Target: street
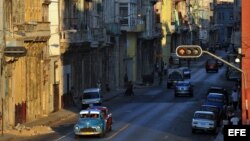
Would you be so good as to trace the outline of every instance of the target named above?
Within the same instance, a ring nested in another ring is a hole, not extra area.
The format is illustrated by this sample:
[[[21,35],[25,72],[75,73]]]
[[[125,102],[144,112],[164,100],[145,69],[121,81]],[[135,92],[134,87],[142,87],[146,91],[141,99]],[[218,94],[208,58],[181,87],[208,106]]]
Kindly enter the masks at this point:
[[[191,131],[191,121],[194,111],[199,109],[199,106],[203,103],[207,89],[211,86],[223,86],[230,92],[233,85],[233,81],[227,81],[225,77],[225,65],[221,68],[218,73],[206,73],[204,63],[208,56],[204,56],[191,63],[191,82],[194,86],[194,97],[174,97],[174,89],[167,89],[166,84],[166,80],[165,78],[161,86],[155,85],[145,88],[135,90],[135,96],[123,96],[122,94],[108,101],[104,102],[104,105],[108,107],[112,113],[113,119],[113,128],[111,132],[108,132],[104,138],[100,138],[95,136],[85,136],[75,139],[74,136],[73,127],[78,117],[72,117],[72,118],[52,126],[52,128],[55,132],[45,135],[35,136],[31,138],[36,141],[43,140],[65,141],[76,140],[108,140],[117,141],[115,140],[124,141],[150,141],[154,140],[161,141],[168,140],[173,141],[212,141],[216,138],[216,134],[206,133],[199,133],[193,134]]]

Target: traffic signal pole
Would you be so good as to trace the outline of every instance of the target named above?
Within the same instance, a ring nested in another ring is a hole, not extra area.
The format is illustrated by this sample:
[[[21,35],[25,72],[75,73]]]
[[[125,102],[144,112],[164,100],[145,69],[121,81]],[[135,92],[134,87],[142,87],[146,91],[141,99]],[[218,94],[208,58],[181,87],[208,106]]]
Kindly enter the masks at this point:
[[[223,59],[219,57],[214,54],[211,53],[207,51],[202,51],[202,53],[205,53],[221,61],[231,67],[242,73],[243,79],[243,88],[242,95],[244,95],[244,97],[247,97],[247,86],[246,73],[241,69],[237,67]],[[249,108],[248,104],[248,100],[249,99],[245,98],[244,102],[245,100],[244,106],[245,104],[245,108],[242,108],[246,110],[244,111],[242,111],[246,113],[245,117],[244,118],[246,119],[246,123],[245,124],[249,125],[249,120],[248,113],[249,115],[248,108]],[[242,124],[244,124],[243,122],[245,121],[242,121]]]
[[[207,54],[218,60],[222,61],[225,64],[240,72],[241,72],[243,79],[242,96],[242,124],[250,125],[249,124],[249,116],[248,107],[249,109],[248,102],[248,92],[247,79],[246,72],[247,74],[247,69],[243,69],[246,71],[244,71],[240,68],[239,68],[223,59],[218,56],[214,54],[209,52],[210,51],[203,51],[201,47],[196,45],[181,45],[176,48],[176,55],[181,58],[196,58],[200,57],[203,53]]]

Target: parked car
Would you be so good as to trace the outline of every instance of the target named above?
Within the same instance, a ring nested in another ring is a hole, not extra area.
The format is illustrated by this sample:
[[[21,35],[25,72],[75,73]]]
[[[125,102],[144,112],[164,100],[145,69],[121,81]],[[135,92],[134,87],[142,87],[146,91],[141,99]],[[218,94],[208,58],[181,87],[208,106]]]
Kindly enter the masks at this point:
[[[226,104],[226,98],[224,94],[218,93],[209,93],[206,98],[205,101],[205,103],[203,104],[207,105],[211,105],[219,107],[223,114],[225,112]]]
[[[178,81],[175,85],[175,97],[180,96],[193,96],[193,85],[188,81]]]
[[[82,109],[85,109],[91,106],[100,105],[102,104],[102,96],[101,89],[99,88],[87,88],[89,89],[85,89],[82,94],[81,97],[82,105]]]
[[[169,88],[174,87],[177,82],[179,81],[183,81],[184,79],[182,72],[181,72],[177,70],[176,70],[172,72],[168,75],[167,82],[167,88]]]
[[[227,80],[229,80],[236,81],[241,79],[241,72],[237,71],[239,70],[229,69],[230,70],[226,71],[226,76]]]
[[[202,131],[206,131],[216,133],[217,129],[217,123],[216,118],[214,112],[208,111],[195,111],[195,112],[192,119],[192,133],[194,133],[198,130]]]
[[[218,62],[216,59],[210,59],[212,58],[208,59],[207,60],[205,64],[206,72],[212,72],[210,71],[214,72],[218,72],[219,69]]]
[[[221,111],[219,107],[211,105],[201,105],[201,106],[200,110],[203,111],[209,111],[214,112],[216,119],[218,127],[219,125],[220,127],[220,123],[223,116]]]
[[[111,115],[104,116],[103,110],[101,110],[98,108],[93,108],[95,109],[91,109],[81,110],[79,114],[79,118],[77,122],[74,126],[74,130],[75,138],[76,138],[82,135],[97,135],[101,137],[104,137],[107,131],[110,131],[106,129],[111,129],[111,127],[107,127],[107,126],[111,126],[112,123],[111,121],[111,124],[107,124],[108,118],[110,118]]]
[[[224,95],[226,99],[226,105],[230,103],[230,96],[227,90],[225,90],[227,89],[219,86],[212,86],[210,87],[209,87],[207,91],[207,95],[210,93],[219,93]]]

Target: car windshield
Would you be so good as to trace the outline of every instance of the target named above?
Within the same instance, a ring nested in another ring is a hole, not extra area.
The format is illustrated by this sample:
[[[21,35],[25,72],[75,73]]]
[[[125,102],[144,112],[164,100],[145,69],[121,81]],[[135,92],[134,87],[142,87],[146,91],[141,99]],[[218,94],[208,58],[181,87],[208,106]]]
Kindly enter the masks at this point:
[[[81,113],[80,118],[98,118],[99,116],[99,114],[82,114]]]
[[[99,93],[97,92],[85,92],[83,95],[83,99],[90,99],[95,98],[99,98]]]
[[[211,90],[210,88],[208,92],[211,93],[222,93],[223,95],[224,91],[225,90],[218,88],[211,88]]]
[[[195,119],[206,119],[213,120],[214,118],[215,117],[211,114],[200,113],[196,113],[194,116]]]
[[[169,79],[177,79],[181,80],[182,79],[182,75],[178,72],[174,72],[169,75]]]

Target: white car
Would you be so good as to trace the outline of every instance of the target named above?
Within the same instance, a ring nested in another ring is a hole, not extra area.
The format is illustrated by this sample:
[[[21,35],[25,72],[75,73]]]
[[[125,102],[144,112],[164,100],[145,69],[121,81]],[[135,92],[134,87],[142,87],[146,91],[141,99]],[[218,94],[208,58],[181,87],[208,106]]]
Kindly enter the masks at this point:
[[[208,111],[195,111],[195,112],[192,119],[192,133],[194,133],[198,130],[202,131],[206,131],[214,133],[216,133],[217,129],[216,114],[215,116],[214,112]]]
[[[81,98],[82,104],[82,109],[85,109],[92,106],[97,106],[102,104],[102,96],[103,98],[101,91],[101,89],[99,88],[87,88],[89,89],[85,89],[82,94]]]

